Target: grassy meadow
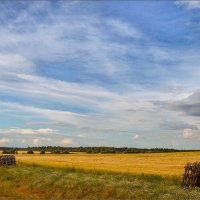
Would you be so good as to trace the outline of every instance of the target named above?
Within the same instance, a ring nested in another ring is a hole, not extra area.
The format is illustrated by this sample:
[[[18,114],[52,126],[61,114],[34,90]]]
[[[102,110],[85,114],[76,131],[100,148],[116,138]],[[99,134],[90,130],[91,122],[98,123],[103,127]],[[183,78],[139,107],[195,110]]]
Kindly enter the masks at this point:
[[[124,173],[110,172],[106,172],[98,170],[85,170],[73,168],[69,168],[63,169],[33,165],[20,164],[15,167],[4,168],[0,168],[0,199],[5,200],[9,199],[13,200],[40,200],[44,200],[81,199],[91,200],[100,199],[115,199],[148,200],[190,200],[196,200],[200,199],[200,189],[184,190],[180,188],[180,177],[176,176],[168,177],[164,177],[156,175],[136,175]]]
[[[97,199],[122,199],[145,200],[200,200],[200,188],[190,189],[181,189],[180,186],[184,165],[189,161],[198,161],[200,156],[199,152],[176,153],[132,154],[91,154],[77,153],[65,155],[58,155],[50,154],[40,155],[38,152],[32,155],[20,154],[16,155],[17,161],[17,167],[0,167],[0,199],[18,200],[25,199],[41,200],[46,199],[50,200],[56,199],[60,200],[67,199],[86,199],[90,200]]]

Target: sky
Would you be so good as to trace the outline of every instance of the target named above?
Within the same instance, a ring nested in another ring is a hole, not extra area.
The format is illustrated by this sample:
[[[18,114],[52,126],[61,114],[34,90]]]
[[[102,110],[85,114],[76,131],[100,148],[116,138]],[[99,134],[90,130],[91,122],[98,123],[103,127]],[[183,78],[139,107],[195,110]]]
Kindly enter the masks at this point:
[[[200,1],[127,1],[123,0],[101,1],[10,1],[0,1],[0,146],[13,146],[17,147],[38,146],[101,146],[154,148],[199,149],[200,133]]]

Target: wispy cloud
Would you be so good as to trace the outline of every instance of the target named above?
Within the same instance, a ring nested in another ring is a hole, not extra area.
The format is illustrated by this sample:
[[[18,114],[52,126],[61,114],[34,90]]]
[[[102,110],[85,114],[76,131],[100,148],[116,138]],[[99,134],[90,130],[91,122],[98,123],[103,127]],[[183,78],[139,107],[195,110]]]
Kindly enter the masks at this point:
[[[1,134],[5,134],[12,135],[10,134],[19,135],[46,135],[57,134],[58,132],[57,130],[53,130],[48,128],[44,129],[39,129],[35,130],[31,129],[26,129],[12,128],[14,129],[2,130],[1,128],[0,132]]]
[[[106,21],[106,22],[111,30],[113,30],[114,33],[116,33],[116,32],[123,37],[137,38],[135,39],[142,38],[143,36],[143,34],[136,28],[131,24],[117,19],[110,19]]]
[[[86,117],[86,115],[80,114],[75,113],[71,112],[64,111],[54,110],[39,108],[30,106],[26,106],[14,103],[10,103],[0,102],[0,106],[11,108],[13,112],[17,111],[27,113],[31,113],[36,115],[40,115],[52,120],[56,120],[63,121],[74,124],[78,123],[79,120],[77,119]]]
[[[200,2],[199,1],[191,0],[177,0],[176,3],[177,5],[181,5],[185,6],[189,9],[199,9],[200,7]]]

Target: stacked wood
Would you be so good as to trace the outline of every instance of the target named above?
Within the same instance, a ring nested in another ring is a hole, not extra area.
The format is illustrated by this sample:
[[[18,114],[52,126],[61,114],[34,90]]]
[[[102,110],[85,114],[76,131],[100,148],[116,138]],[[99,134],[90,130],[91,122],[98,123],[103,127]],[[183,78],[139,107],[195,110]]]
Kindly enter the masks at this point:
[[[182,188],[187,187],[191,187],[189,188],[196,187],[200,187],[200,162],[197,162],[193,163],[186,163],[188,164],[184,167],[185,169],[185,173],[183,175],[183,179],[181,185]]]
[[[4,156],[0,156],[0,166],[11,166],[16,165],[16,163],[15,156],[13,155],[2,155]]]

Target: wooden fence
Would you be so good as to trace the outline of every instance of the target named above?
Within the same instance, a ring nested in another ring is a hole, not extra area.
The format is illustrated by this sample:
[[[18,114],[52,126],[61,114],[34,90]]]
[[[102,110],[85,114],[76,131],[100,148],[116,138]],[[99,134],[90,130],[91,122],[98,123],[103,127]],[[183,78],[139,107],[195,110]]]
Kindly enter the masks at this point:
[[[184,167],[185,169],[185,173],[183,175],[183,179],[181,185],[182,188],[189,187],[200,187],[200,162],[196,162],[194,163],[186,163],[188,164]]]

